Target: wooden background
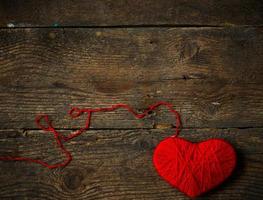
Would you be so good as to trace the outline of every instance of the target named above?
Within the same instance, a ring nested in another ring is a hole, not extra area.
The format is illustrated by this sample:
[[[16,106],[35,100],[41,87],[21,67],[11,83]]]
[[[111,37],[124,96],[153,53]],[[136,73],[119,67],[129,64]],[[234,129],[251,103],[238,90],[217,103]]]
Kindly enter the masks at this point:
[[[54,145],[51,135],[38,130],[34,122],[35,114],[44,113],[49,114],[57,129],[67,134],[71,129],[81,127],[85,119],[71,120],[67,114],[70,106],[89,107],[100,107],[122,102],[133,106],[138,112],[159,100],[171,102],[181,114],[184,127],[181,136],[196,142],[214,137],[225,138],[236,148],[238,156],[238,165],[233,175],[222,185],[199,199],[250,199],[263,199],[263,142],[262,138],[263,126],[263,27],[263,0],[168,0],[164,1],[158,0],[73,0],[38,0],[0,0],[0,155],[25,156],[42,159],[52,163],[64,159]],[[61,169],[49,170],[35,164],[16,162],[0,162],[0,199],[97,199],[101,200],[134,199],[164,200],[169,199],[189,199],[159,178],[152,165],[152,153],[155,146],[162,139],[172,134],[173,119],[165,109],[159,109],[142,121],[136,120],[124,110],[96,115],[92,119],[92,130],[67,143],[66,147],[73,153],[74,159],[69,166]]]

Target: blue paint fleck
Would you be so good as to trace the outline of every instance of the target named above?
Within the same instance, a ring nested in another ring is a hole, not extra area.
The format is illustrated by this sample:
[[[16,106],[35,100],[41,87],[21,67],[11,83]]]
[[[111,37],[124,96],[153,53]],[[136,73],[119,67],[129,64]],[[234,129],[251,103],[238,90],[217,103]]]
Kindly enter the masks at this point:
[[[55,23],[54,22],[53,27],[59,27],[59,23]]]

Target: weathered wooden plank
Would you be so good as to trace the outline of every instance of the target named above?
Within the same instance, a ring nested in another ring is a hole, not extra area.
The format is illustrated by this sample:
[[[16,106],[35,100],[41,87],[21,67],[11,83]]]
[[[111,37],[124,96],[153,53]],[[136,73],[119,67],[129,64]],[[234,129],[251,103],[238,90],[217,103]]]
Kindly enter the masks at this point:
[[[49,170],[37,165],[33,164],[18,162],[0,162],[0,180],[9,180],[0,182],[0,198],[10,198],[59,199],[152,199],[187,199],[179,192],[171,187],[159,178],[152,165],[152,152],[157,143],[166,137],[172,134],[171,129],[164,130],[158,129],[154,130],[97,130],[89,131],[78,137],[66,144],[66,147],[73,152],[74,159],[68,166],[63,169]],[[262,129],[251,128],[247,129],[183,129],[181,136],[192,141],[199,141],[215,137],[224,138],[230,142],[236,149],[238,156],[238,165],[231,179],[215,190],[206,195],[203,199],[262,199],[263,173],[262,162],[263,150]],[[27,156],[41,158],[51,162],[55,162],[63,158],[52,144],[52,136],[36,130],[21,132],[17,130],[2,130],[0,136],[0,155]]]
[[[42,26],[108,26],[131,25],[228,25],[263,25],[263,15],[262,17],[263,4],[261,0],[223,0],[219,1],[215,0],[203,1],[168,0],[164,1],[160,0],[101,0],[97,1],[89,0],[66,0],[62,1],[58,0],[40,0],[36,1],[32,0],[1,0],[0,5],[0,26],[5,27],[25,27]]]
[[[189,28],[185,29],[148,28],[144,29],[63,29],[58,30],[50,29],[17,29],[0,31],[0,128],[22,128],[29,129],[36,128],[34,121],[35,115],[39,113],[48,113],[58,129],[78,127],[84,122],[84,117],[79,120],[71,120],[66,113],[69,109],[70,105],[82,107],[99,107],[108,106],[114,103],[125,103],[129,104],[139,111],[145,109],[148,105],[160,100],[171,102],[182,115],[184,127],[262,127],[263,119],[263,76],[262,69],[263,39],[262,28]],[[161,109],[142,121],[136,120],[124,110],[108,113],[97,114],[92,117],[92,128],[150,128],[161,125],[170,126],[175,123],[166,110]]]

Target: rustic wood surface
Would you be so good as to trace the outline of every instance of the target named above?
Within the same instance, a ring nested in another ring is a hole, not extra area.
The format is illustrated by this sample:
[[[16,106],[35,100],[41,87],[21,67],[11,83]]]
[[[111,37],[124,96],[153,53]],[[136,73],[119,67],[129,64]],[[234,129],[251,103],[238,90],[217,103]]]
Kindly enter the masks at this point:
[[[262,15],[263,5],[262,0],[198,0],[200,1],[192,0],[128,0],[64,0],[10,0],[0,0],[0,26],[5,27],[30,27],[41,26],[45,27],[50,26],[132,26],[159,25],[176,25],[191,26],[195,25],[200,26],[251,25],[263,25],[263,13]]]
[[[71,106],[86,107],[104,107],[116,103],[127,103],[141,113],[147,106],[160,100],[171,102],[182,115],[183,129],[181,136],[195,142],[211,138],[224,138],[235,147],[238,157],[238,165],[233,175],[221,186],[198,199],[231,199],[236,200],[249,199],[263,199],[263,72],[262,68],[263,64],[263,4],[261,0],[208,0],[197,1],[169,0],[165,1],[155,0],[150,1],[138,0],[62,1],[0,0],[0,156],[24,156],[42,159],[51,163],[61,161],[63,157],[54,144],[51,134],[45,134],[35,126],[34,119],[37,113],[47,113],[55,125],[64,135],[84,125],[85,115],[72,121],[67,113]],[[93,115],[91,129],[79,137],[65,144],[75,157],[70,165],[62,169],[49,170],[34,164],[19,162],[0,162],[0,199],[122,199],[189,199],[159,178],[151,162],[153,149],[162,139],[173,134],[174,120],[165,108],[160,108],[142,120],[136,120],[124,110]]]
[[[1,116],[1,127],[6,128],[21,128],[28,129],[35,128],[34,118],[37,113],[45,113],[51,115],[57,128],[71,128],[84,122],[84,116],[78,120],[72,121],[67,114],[71,106],[87,107],[106,106],[120,102],[129,104],[139,111],[145,109],[148,105],[160,100],[168,101],[174,104],[177,110],[182,113],[184,127],[263,127],[263,91],[262,77],[263,34],[262,29],[254,28],[202,28],[178,29],[155,28],[153,29],[67,29],[63,30],[43,29],[30,29],[0,30],[0,36],[2,56],[0,74]],[[147,119],[139,121],[135,119],[124,110],[94,115],[91,127],[98,128],[152,128],[161,124],[169,125],[174,123],[174,119],[162,108],[159,112],[155,112]]]
[[[172,188],[159,178],[152,165],[152,151],[157,143],[166,137],[172,134],[171,130],[98,130],[90,131],[73,140],[66,144],[66,147],[73,152],[74,159],[69,166],[63,169],[49,170],[34,164],[9,162],[2,162],[0,180],[9,180],[0,182],[1,191],[0,196],[8,198],[19,198],[28,197],[36,199],[135,199],[186,199],[183,195]],[[248,129],[189,129],[183,130],[181,136],[192,141],[201,141],[205,139],[216,137],[225,138],[235,146],[238,156],[238,166],[231,178],[224,184],[212,192],[199,199],[262,199],[262,183],[263,177],[262,160],[263,150],[262,129],[250,128]],[[40,158],[53,163],[63,159],[58,151],[54,146],[52,136],[36,130],[20,132],[16,130],[1,131],[0,137],[1,151],[2,154],[10,155],[10,154]]]

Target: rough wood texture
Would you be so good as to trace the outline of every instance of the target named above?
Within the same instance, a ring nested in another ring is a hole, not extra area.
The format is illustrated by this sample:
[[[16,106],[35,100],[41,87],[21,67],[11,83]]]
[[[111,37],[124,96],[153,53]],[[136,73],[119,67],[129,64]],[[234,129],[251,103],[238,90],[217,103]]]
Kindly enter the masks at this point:
[[[184,127],[263,127],[263,75],[262,71],[263,39],[263,32],[261,28],[160,28],[132,29],[26,29],[0,30],[0,98],[0,108],[1,128],[20,128],[29,129],[36,128],[34,121],[35,114],[44,113],[50,114],[57,128],[67,128],[78,127],[84,122],[84,116],[79,120],[71,120],[66,113],[72,105],[81,107],[106,106],[120,102],[129,104],[139,111],[145,109],[148,105],[160,100],[168,101],[174,104],[175,108],[182,113]],[[147,119],[139,121],[135,119],[124,110],[96,115],[92,119],[92,128],[152,128],[158,126],[170,127],[175,121],[165,110],[161,109],[150,115]]]
[[[112,26],[135,25],[224,25],[263,25],[263,13],[262,15],[263,5],[262,0],[198,0],[200,1],[192,0],[187,1],[183,0],[119,0],[79,0],[75,1],[69,0],[40,0],[36,1],[30,0],[0,0],[0,26],[7,27],[57,26]]]
[[[0,181],[0,194],[1,198],[14,198],[23,199],[29,197],[35,199],[120,199],[147,199],[151,200],[170,199],[187,199],[179,192],[171,187],[159,178],[152,165],[152,152],[156,144],[164,138],[171,135],[171,130],[98,130],[94,131],[88,131],[81,136],[67,143],[66,146],[73,152],[74,158],[73,162],[67,167],[63,169],[49,170],[33,164],[17,162],[0,162],[1,169],[0,179],[6,181]],[[182,137],[195,141],[201,141],[210,138],[216,137],[225,138],[235,146],[238,156],[238,165],[232,177],[225,183],[217,189],[211,192],[201,199],[262,199],[263,173],[262,165],[263,151],[262,147],[263,143],[262,133],[263,129],[249,128],[251,129],[185,129],[181,134]],[[52,136],[48,135],[36,130],[22,132],[15,130],[0,131],[0,143],[1,147],[0,154],[9,154],[42,158],[51,162],[55,162],[61,159],[61,155],[57,151],[52,143]]]

